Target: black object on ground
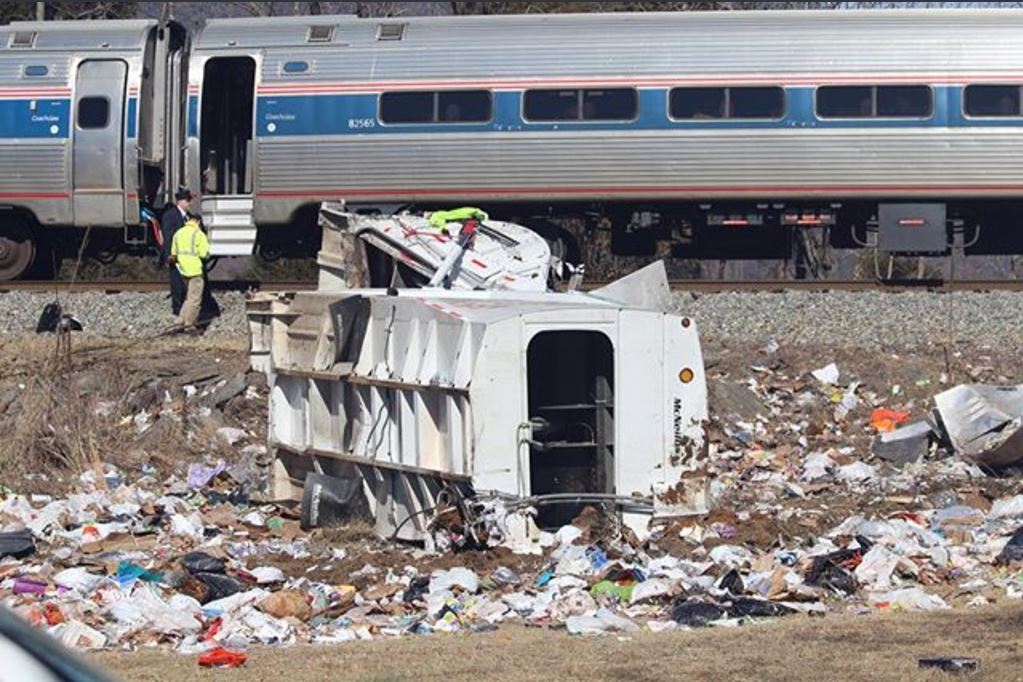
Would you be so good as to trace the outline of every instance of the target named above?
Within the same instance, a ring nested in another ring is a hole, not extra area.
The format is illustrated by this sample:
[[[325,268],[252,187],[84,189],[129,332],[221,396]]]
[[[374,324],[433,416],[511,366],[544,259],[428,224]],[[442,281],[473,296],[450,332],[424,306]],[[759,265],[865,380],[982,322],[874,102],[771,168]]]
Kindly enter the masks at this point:
[[[21,559],[30,556],[36,552],[36,547],[31,532],[27,530],[7,533],[0,533],[0,558],[7,557],[12,557],[16,559]]]
[[[980,670],[980,660],[972,658],[942,657],[940,658],[931,658],[919,659],[918,664],[919,668],[923,670],[937,670],[955,675],[964,675],[976,673]]]
[[[424,598],[429,589],[430,579],[424,576],[413,579],[409,586],[404,592],[403,600],[405,604],[411,604],[416,601]]]
[[[867,539],[857,535],[856,540],[860,547],[856,549],[844,549],[819,557],[815,557],[805,576],[806,583],[812,586],[827,588],[848,594],[854,594],[860,589],[857,579],[843,565],[868,552],[873,544]]]
[[[752,618],[772,618],[781,617],[795,613],[794,609],[775,603],[758,599],[748,598],[740,598],[733,601],[727,612],[729,616],[735,618],[747,617]]]
[[[1003,565],[1023,561],[1023,527],[1019,527],[1014,533],[995,561],[996,565]]]
[[[681,625],[692,627],[707,627],[711,622],[723,619],[726,613],[723,608],[712,603],[697,601],[686,601],[673,606],[671,613],[672,620]]]
[[[726,591],[731,594],[737,596],[745,593],[745,586],[740,574],[734,569],[726,574],[721,580],[718,585],[719,589]]]
[[[181,563],[190,574],[209,573],[223,574],[226,569],[226,561],[211,556],[211,555],[201,552],[192,552],[184,556]]]
[[[221,574],[211,573],[197,573],[193,576],[203,583],[208,589],[205,600],[199,600],[203,603],[226,598],[238,593],[245,589],[244,585],[238,580],[232,577]]]
[[[305,478],[301,508],[301,529],[306,530],[325,527],[335,527],[359,518],[369,518],[369,513],[361,479],[355,476],[344,478],[313,473],[308,473]]]

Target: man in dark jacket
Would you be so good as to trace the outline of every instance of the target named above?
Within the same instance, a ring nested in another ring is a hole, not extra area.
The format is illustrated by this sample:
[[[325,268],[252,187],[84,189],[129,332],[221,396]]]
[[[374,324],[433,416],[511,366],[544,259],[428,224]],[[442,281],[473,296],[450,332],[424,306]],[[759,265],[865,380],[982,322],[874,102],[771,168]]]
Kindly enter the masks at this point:
[[[193,198],[191,191],[185,187],[180,187],[175,194],[175,203],[167,208],[163,215],[161,225],[163,240],[160,263],[162,268],[167,266],[174,235],[188,220],[190,204]],[[184,281],[177,268],[171,265],[169,269],[169,281],[173,316],[178,316],[185,299],[186,290]]]

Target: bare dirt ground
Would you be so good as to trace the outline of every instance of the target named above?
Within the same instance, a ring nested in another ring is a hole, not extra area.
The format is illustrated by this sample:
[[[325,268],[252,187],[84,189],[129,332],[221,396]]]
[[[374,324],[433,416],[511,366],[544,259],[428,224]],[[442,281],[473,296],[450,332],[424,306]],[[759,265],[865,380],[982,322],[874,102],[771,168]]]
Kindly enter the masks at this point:
[[[673,679],[740,680],[949,680],[949,675],[918,670],[919,658],[942,656],[971,657],[981,659],[981,672],[970,680],[1019,680],[1023,654],[1018,633],[1023,623],[1023,605],[1001,608],[922,615],[901,614],[804,618],[731,630],[718,629],[658,635],[643,633],[621,637],[581,638],[545,629],[505,628],[487,635],[416,638],[348,644],[343,646],[253,650],[245,666],[237,670],[203,671],[196,666],[195,658],[157,652],[97,654],[92,660],[128,681],[151,682],[186,679],[254,682],[267,681],[375,680],[382,681],[501,679],[514,682],[562,680],[627,680],[636,682]]]

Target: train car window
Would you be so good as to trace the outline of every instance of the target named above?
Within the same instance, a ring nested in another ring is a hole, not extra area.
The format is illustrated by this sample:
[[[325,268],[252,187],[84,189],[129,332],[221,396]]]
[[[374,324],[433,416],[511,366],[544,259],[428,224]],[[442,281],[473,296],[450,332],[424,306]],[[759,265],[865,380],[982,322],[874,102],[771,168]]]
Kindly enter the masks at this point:
[[[435,103],[435,92],[388,92],[382,94],[380,98],[380,118],[383,123],[393,124],[430,123],[434,121]]]
[[[78,101],[77,116],[77,124],[80,129],[101,129],[106,127],[109,122],[110,101],[105,97],[84,97]]]
[[[577,90],[530,90],[525,92],[524,103],[524,118],[530,121],[578,121],[580,116],[579,102],[581,91]]]
[[[671,118],[683,120],[702,119],[718,119],[726,117],[727,105],[727,92],[725,88],[709,87],[681,87],[670,90],[669,107]]]
[[[297,74],[309,72],[309,66],[308,62],[302,61],[290,61],[285,63],[284,63],[282,68],[285,73],[290,74]]]
[[[492,117],[492,97],[489,91],[474,90],[466,91],[388,92],[380,96],[380,120],[386,124],[445,123],[470,123],[489,122]]]
[[[1008,117],[1021,115],[1021,86],[1009,85],[970,85],[965,88],[964,97],[964,110],[967,115],[977,117]]]
[[[28,65],[24,67],[23,75],[27,77],[44,77],[48,75],[49,71],[48,67],[44,65]]]
[[[470,122],[479,123],[491,121],[492,115],[492,97],[489,91],[443,91],[438,93],[437,110],[437,121],[445,123]]]
[[[824,86],[817,89],[816,106],[818,116],[822,118],[868,118],[874,115],[873,107],[874,89],[870,86]]]
[[[782,87],[736,87],[729,89],[729,117],[745,119],[778,119],[784,117],[785,107],[785,93]]]
[[[630,88],[614,88],[616,89],[530,90],[525,92],[523,113],[526,120],[538,122],[571,121],[627,121],[635,119],[638,114],[638,91]]]
[[[878,117],[902,117],[925,118],[930,117],[933,111],[933,96],[931,88],[927,86],[915,85],[901,86],[878,86],[876,94],[876,113]]]
[[[582,119],[600,121],[626,121],[635,119],[638,114],[638,93],[635,89],[619,88],[618,89],[584,90],[582,97]]]

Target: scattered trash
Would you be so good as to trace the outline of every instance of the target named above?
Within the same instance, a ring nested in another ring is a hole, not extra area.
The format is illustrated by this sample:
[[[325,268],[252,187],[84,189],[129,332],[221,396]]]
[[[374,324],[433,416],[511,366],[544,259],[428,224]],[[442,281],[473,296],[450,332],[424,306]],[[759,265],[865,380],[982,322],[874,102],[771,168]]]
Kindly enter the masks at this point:
[[[218,647],[200,656],[198,662],[201,667],[214,668],[236,668],[245,664],[248,656],[244,653],[231,651],[223,648]]]
[[[1023,527],[1020,527],[1011,537],[996,559],[996,564],[1003,565],[1023,561]]]
[[[700,601],[685,601],[673,607],[671,613],[672,620],[680,625],[697,628],[706,626],[725,617],[726,613],[725,609],[714,604]]]
[[[872,444],[871,451],[877,457],[901,468],[905,465],[921,461],[928,455],[933,434],[931,426],[926,422],[918,422],[883,433]]]
[[[7,557],[11,557],[15,559],[23,559],[30,556],[36,552],[36,547],[31,532],[27,531],[16,531],[18,532],[0,533],[0,558]]]
[[[962,456],[988,467],[1004,467],[1023,460],[1023,386],[1005,387],[982,385],[962,385],[935,396],[936,412],[953,448]]]
[[[880,433],[889,433],[894,431],[900,426],[908,422],[911,416],[909,412],[892,410],[885,408],[876,408],[871,415],[871,426]]]
[[[979,672],[981,665],[979,659],[969,658],[952,658],[945,657],[941,658],[931,658],[919,659],[918,664],[919,669],[924,670],[936,670],[955,675],[964,675]]]
[[[303,621],[308,620],[312,614],[312,609],[308,600],[300,592],[292,591],[282,591],[271,594],[259,604],[259,608],[266,613],[278,619],[293,618]]]
[[[829,386],[837,385],[840,379],[840,372],[837,364],[833,363],[811,373],[812,375],[819,383]]]

